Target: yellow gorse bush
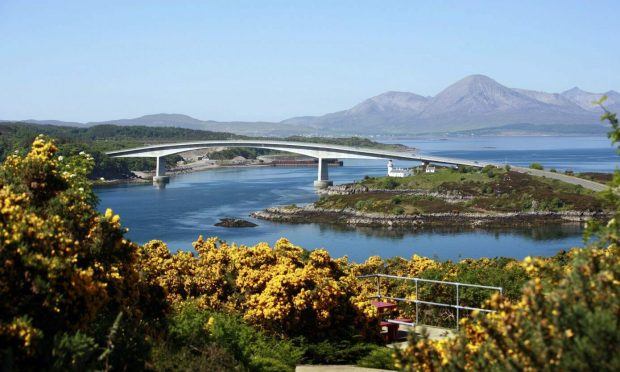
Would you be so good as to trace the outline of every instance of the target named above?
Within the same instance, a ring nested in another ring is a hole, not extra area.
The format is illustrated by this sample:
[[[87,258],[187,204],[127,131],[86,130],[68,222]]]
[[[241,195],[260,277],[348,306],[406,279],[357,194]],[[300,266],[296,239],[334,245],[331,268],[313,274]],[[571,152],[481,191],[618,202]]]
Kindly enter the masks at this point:
[[[53,142],[41,136],[34,141],[31,151],[26,156],[10,155],[0,169],[0,291],[0,344],[15,346],[14,357],[17,362],[44,344],[59,331],[78,330],[93,320],[102,309],[114,312],[123,311],[132,316],[141,316],[141,308],[138,304],[140,282],[136,264],[138,259],[137,247],[123,238],[124,230],[120,224],[120,217],[109,211],[102,217],[98,214],[92,203],[94,197],[90,189],[84,189],[85,175],[92,164],[92,158],[81,155],[76,159],[59,162],[55,154],[57,149]]]
[[[553,260],[528,258],[521,263],[533,278],[523,289],[521,297],[516,301],[510,301],[497,295],[493,296],[487,306],[497,312],[489,314],[478,314],[472,319],[464,319],[461,323],[461,331],[457,337],[439,342],[420,338],[413,340],[399,356],[401,366],[407,370],[524,370],[528,371],[551,370],[615,370],[620,364],[620,257],[617,246],[611,245],[606,248],[573,249],[569,254],[571,260],[567,265],[555,264],[556,268],[552,270]],[[541,272],[553,274],[540,276]]]
[[[316,250],[309,253],[281,238],[273,248],[263,242],[251,247],[231,245],[213,238],[205,239],[201,237],[193,244],[198,255],[186,252],[171,253],[162,241],[151,241],[144,246],[143,253],[145,272],[150,281],[164,287],[170,302],[177,303],[194,298],[202,307],[238,312],[249,322],[262,328],[284,335],[306,334],[315,337],[352,328],[362,331],[369,329],[369,321],[361,304],[368,303],[367,299],[359,301],[354,285],[356,281],[341,260],[333,260],[325,250]]]

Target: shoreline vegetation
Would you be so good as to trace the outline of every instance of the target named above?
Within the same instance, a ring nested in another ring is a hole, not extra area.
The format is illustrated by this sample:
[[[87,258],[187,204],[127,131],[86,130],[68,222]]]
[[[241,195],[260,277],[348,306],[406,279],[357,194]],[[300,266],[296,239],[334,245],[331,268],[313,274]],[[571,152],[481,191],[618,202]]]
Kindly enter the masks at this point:
[[[568,224],[583,223],[590,219],[603,220],[612,216],[612,206],[594,192],[580,186],[512,171],[508,168],[485,167],[482,171],[469,168],[454,169],[441,167],[434,173],[419,172],[415,175],[403,178],[383,177],[368,177],[356,183],[333,186],[321,191],[322,196],[317,202],[301,207],[294,205],[270,208],[250,214],[255,218],[284,223],[315,223],[378,227],[419,229],[456,226],[475,228],[493,228],[515,226],[534,226],[540,224]]]
[[[308,251],[283,238],[271,246],[265,243],[248,246],[227,243],[217,238],[198,237],[191,251],[171,251],[163,241],[153,240],[141,246],[126,239],[120,216],[108,209],[102,214],[96,210],[97,199],[87,178],[97,160],[84,152],[64,158],[52,140],[39,135],[26,155],[10,154],[0,167],[0,275],[0,365],[7,370],[179,370],[292,371],[300,364],[357,364],[364,367],[406,370],[587,370],[616,371],[620,367],[620,317],[620,196],[614,191],[620,184],[620,171],[616,173],[603,201],[596,196],[597,207],[581,208],[584,212],[616,211],[607,223],[588,221],[584,238],[585,247],[559,251],[554,257],[526,257],[523,261],[504,257],[439,261],[414,255],[410,259],[370,257],[360,265],[343,258],[332,258],[324,248]],[[426,330],[411,334],[403,348],[386,348],[381,336],[384,314],[369,302],[378,293],[417,303],[400,305],[393,316],[407,317],[421,324],[445,326],[458,320],[458,330],[450,337],[432,340]],[[524,208],[528,183],[508,191],[507,199],[496,193],[513,175],[488,168],[485,174],[471,172],[461,185],[472,185],[470,196],[462,189],[452,206],[462,203],[467,207],[486,205],[498,209]],[[596,197],[589,191],[573,189],[552,180],[535,180],[537,193],[530,195],[530,209],[564,213],[587,201],[570,195]],[[390,189],[413,189],[410,183],[423,180],[419,178],[393,181],[367,178],[365,187],[386,183]],[[423,282],[360,280],[360,276],[380,274],[428,279]],[[489,294],[488,288],[444,288],[437,281],[444,281],[502,287],[502,293]],[[403,208],[403,215],[410,212],[405,195],[358,206],[387,208],[386,200]],[[604,116],[613,124],[612,144],[620,140],[620,127],[614,113]],[[428,301],[450,303],[456,298],[457,307],[427,307]],[[328,199],[361,194],[331,195],[321,201],[339,203],[345,201]],[[491,312],[468,311],[473,307],[483,307]],[[448,193],[431,187],[426,192]]]

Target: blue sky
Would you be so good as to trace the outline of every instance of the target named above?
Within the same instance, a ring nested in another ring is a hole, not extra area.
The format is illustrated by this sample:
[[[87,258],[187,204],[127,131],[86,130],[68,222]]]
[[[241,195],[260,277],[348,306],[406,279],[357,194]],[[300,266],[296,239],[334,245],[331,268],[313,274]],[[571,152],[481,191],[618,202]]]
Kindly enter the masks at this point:
[[[81,122],[135,117],[159,112],[182,113],[204,120],[282,120],[293,116],[318,115],[347,108],[367,98],[389,90],[407,91],[432,96],[453,82],[473,73],[485,74],[507,86],[557,92],[577,86],[590,91],[620,90],[619,1],[539,1],[359,1],[111,1],[26,1],[0,0],[0,119],[55,119]]]

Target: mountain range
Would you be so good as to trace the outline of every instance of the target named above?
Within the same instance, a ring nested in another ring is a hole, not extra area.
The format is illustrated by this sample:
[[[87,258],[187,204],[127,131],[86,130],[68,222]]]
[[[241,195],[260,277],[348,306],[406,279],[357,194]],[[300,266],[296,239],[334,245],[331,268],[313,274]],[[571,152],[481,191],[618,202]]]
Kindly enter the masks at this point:
[[[604,95],[608,96],[605,106],[611,111],[620,112],[620,93],[612,90],[605,93],[590,93],[576,87],[560,93],[551,93],[507,87],[484,75],[470,75],[449,86],[433,97],[407,92],[390,91],[368,99],[348,109],[319,116],[301,116],[277,122],[229,122],[205,121],[178,114],[160,114],[143,116],[138,118],[80,124],[55,121],[23,120],[41,124],[92,125],[105,124],[128,125],[169,126],[218,131],[223,131],[249,135],[360,135],[369,136],[462,133],[491,134],[590,134],[603,133],[608,129],[599,119],[603,110],[592,103]]]

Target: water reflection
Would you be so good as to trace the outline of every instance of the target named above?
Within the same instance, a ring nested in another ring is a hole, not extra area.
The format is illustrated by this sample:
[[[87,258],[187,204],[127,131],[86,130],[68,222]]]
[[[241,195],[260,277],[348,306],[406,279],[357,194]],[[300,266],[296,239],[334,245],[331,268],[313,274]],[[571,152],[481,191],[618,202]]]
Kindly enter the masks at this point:
[[[468,234],[484,234],[493,235],[496,239],[500,239],[504,235],[512,235],[534,241],[562,240],[568,238],[572,238],[582,233],[583,229],[580,223],[567,223],[565,224],[551,224],[542,226],[530,227],[496,227],[483,229],[479,228],[449,227],[436,227],[413,230],[415,229],[396,227],[377,227],[353,226],[342,224],[317,224],[321,233],[333,232],[335,233],[354,232],[368,237],[397,240],[401,240],[407,236],[426,235],[445,235]]]

